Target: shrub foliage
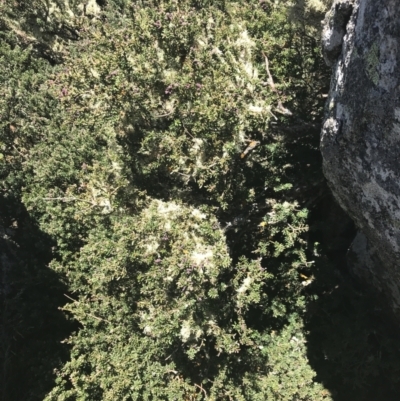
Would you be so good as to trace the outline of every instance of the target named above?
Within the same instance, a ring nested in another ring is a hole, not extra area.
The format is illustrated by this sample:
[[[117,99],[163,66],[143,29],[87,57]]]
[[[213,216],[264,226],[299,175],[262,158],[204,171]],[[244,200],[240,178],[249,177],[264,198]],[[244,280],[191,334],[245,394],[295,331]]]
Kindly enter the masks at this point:
[[[321,63],[315,26],[303,18],[312,12],[307,8],[302,18],[289,19],[291,9],[288,1],[121,1],[53,3],[38,1],[12,9],[11,2],[3,2],[1,61],[1,187],[4,198],[20,200],[40,229],[53,243],[49,265],[68,287],[64,312],[79,322],[79,328],[66,340],[71,350],[70,360],[57,368],[56,381],[44,400],[330,400],[330,392],[317,382],[307,357],[304,317],[307,301],[314,296],[306,287],[313,279],[313,258],[307,250],[307,196],[321,181],[316,144],[327,74]],[[308,164],[311,172],[305,177],[302,172]]]

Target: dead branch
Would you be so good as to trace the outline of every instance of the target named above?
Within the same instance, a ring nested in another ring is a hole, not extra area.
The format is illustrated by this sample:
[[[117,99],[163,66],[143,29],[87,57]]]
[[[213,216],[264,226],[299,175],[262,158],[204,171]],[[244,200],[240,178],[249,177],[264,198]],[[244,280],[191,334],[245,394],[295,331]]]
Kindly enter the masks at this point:
[[[195,383],[194,385],[200,389],[204,394],[207,399],[207,393],[203,387],[202,386]]]
[[[267,83],[271,88],[271,90],[279,95],[279,91],[277,89],[275,84],[271,73],[270,72],[268,59],[264,52],[261,54],[263,54],[265,61],[265,66],[268,77]],[[288,108],[284,107],[281,100],[278,100],[278,104],[275,108],[275,111],[281,114],[286,115],[293,115],[293,114]],[[277,118],[274,115],[275,119]]]
[[[86,316],[87,315],[95,319],[100,321],[104,321],[108,323],[112,324],[111,322],[103,318],[98,317],[92,314],[86,312]],[[80,302],[74,299],[66,294],[63,295],[72,301],[78,304],[80,304]]]

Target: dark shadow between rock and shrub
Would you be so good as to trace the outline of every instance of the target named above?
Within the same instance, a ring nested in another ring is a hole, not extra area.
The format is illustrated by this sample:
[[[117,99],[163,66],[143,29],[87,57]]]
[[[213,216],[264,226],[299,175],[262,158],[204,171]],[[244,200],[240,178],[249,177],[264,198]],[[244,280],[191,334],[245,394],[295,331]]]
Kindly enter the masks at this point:
[[[400,349],[398,343],[399,333],[372,292],[359,283],[350,273],[347,265],[346,256],[347,251],[355,234],[355,229],[350,220],[329,195],[316,207],[311,217],[311,247],[316,257],[315,279],[307,290],[314,294],[318,294],[318,298],[309,304],[306,319],[306,329],[308,333],[308,358],[317,375],[316,380],[323,383],[326,388],[330,390],[335,401],[355,401],[398,400],[400,392]]]
[[[48,391],[53,387],[55,378],[54,371],[69,359],[69,348],[61,342],[78,326],[58,308],[66,303],[66,286],[58,275],[46,266],[51,258],[51,240],[36,227],[29,217],[24,207],[15,200],[2,198],[0,204],[0,227],[2,234],[0,241],[0,279],[1,313],[0,356],[2,373],[0,383],[1,393],[0,397],[1,401],[38,401],[43,399]]]

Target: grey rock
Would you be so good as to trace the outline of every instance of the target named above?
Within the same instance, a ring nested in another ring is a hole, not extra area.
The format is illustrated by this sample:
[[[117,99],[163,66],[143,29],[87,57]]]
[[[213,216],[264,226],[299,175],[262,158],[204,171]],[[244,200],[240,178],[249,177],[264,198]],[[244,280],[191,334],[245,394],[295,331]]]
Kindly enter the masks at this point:
[[[341,52],[343,40],[346,32],[346,27],[352,13],[354,0],[336,0],[331,9],[327,14],[323,22],[322,41],[322,45],[324,58],[327,65],[332,66],[336,61]]]
[[[363,278],[385,296],[400,324],[400,94],[400,0],[356,0],[352,2],[343,0],[335,2],[325,21],[323,42],[325,57],[329,65],[333,65],[332,81],[326,107],[326,113],[321,136],[321,145],[324,173],[335,196],[341,206],[355,222],[365,241],[358,238],[353,245],[354,254],[363,255],[358,257],[359,263],[353,265],[353,272]]]

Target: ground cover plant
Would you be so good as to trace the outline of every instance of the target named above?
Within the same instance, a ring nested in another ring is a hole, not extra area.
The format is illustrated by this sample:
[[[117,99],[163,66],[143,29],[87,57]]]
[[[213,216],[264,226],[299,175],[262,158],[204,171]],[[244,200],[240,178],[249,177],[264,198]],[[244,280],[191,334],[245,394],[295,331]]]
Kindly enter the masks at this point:
[[[25,243],[24,253],[7,278],[12,290],[3,292],[3,322],[8,332],[2,336],[4,382],[13,382],[28,353],[11,337],[29,321],[23,313],[19,321],[9,320],[22,303],[26,309],[33,298],[21,298],[21,293],[34,294],[32,283],[49,284],[48,306],[53,313],[63,303],[53,328],[52,361],[41,365],[25,394],[5,384],[2,399],[56,400],[332,400],[331,384],[323,376],[319,379],[312,364],[313,357],[329,347],[325,342],[309,357],[307,346],[308,306],[336,281],[328,273],[319,287],[314,280],[327,262],[309,238],[309,212],[327,192],[319,165],[318,135],[329,74],[320,57],[317,19],[323,9],[321,2],[291,4],[286,1],[103,1],[46,3],[38,0],[29,4],[3,2],[1,61],[1,126],[2,226],[15,228],[14,240],[7,234],[7,247]],[[335,358],[332,366],[340,366],[345,355]],[[332,328],[328,320],[320,338]],[[66,333],[62,347],[58,345],[61,333]],[[374,373],[369,368],[361,380]],[[25,280],[15,279],[22,270]]]

